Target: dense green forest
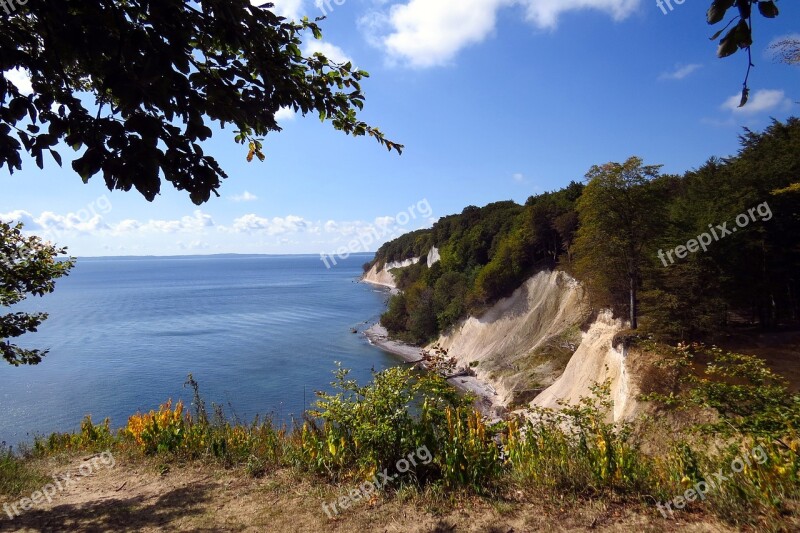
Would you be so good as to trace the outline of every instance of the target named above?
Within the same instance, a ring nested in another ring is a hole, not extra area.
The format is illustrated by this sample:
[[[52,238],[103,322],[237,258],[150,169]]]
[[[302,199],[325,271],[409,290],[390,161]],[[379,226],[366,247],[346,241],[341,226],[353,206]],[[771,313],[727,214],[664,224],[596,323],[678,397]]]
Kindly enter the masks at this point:
[[[745,324],[773,328],[799,321],[798,280],[800,273],[800,119],[791,118],[785,123],[775,121],[761,133],[745,129],[740,136],[741,147],[736,157],[709,159],[703,166],[680,175],[660,174],[658,166],[647,166],[638,158],[593,167],[581,181],[573,181],[563,189],[530,197],[524,206],[511,201],[493,203],[483,207],[468,206],[461,214],[441,218],[431,229],[412,232],[383,245],[367,267],[424,255],[435,245],[442,259],[430,268],[424,262],[394,271],[401,293],[392,297],[381,322],[395,336],[417,343],[426,342],[468,314],[479,314],[498,299],[511,294],[529,276],[544,269],[562,268],[586,284],[594,308],[609,307],[638,327],[665,340],[710,339],[732,327]]]

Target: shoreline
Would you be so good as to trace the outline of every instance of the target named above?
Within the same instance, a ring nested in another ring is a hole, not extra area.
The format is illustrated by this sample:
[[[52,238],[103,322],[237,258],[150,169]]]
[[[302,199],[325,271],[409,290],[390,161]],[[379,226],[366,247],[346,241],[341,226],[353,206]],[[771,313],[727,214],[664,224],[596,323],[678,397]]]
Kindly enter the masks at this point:
[[[463,393],[472,393],[475,397],[475,408],[491,422],[503,420],[507,409],[497,401],[498,395],[492,386],[471,375],[463,375],[446,378],[447,383]],[[390,339],[387,330],[377,322],[362,332],[369,344],[398,357],[408,364],[414,364],[427,371],[432,371],[424,363],[423,359],[426,351],[423,347],[408,344],[403,342]]]

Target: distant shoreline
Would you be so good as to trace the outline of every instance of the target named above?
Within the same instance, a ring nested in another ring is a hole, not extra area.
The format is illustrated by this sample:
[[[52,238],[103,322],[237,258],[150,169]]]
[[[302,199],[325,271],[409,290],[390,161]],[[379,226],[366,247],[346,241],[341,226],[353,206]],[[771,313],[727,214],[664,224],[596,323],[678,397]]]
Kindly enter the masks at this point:
[[[299,253],[295,254],[277,253],[270,254],[258,253],[217,253],[213,254],[196,254],[156,255],[133,255],[101,256],[81,255],[75,256],[79,260],[143,260],[166,259],[193,259],[234,258],[282,258],[319,257],[319,253]],[[349,255],[352,257],[358,256],[369,257],[373,257],[375,253],[364,252],[360,252]]]

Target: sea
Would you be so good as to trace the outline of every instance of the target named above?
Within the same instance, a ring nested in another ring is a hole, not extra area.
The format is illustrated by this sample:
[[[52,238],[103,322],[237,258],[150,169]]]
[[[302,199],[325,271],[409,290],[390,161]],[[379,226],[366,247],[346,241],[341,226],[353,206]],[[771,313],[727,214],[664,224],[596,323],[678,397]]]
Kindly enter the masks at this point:
[[[12,367],[0,360],[0,441],[11,447],[32,443],[34,436],[77,430],[83,417],[90,414],[95,422],[110,418],[113,429],[124,426],[129,416],[154,409],[169,399],[191,405],[193,391],[184,385],[191,373],[207,405],[218,404],[231,417],[248,423],[257,415],[272,417],[277,423],[290,425],[314,404],[316,391],[330,391],[337,363],[351,370],[351,377],[365,384],[374,372],[400,364],[398,359],[369,344],[362,332],[379,318],[389,296],[385,290],[358,282],[363,264],[372,258],[372,254],[356,254],[327,269],[318,256],[215,256],[115,258],[80,258],[68,277],[58,280],[54,292],[43,297],[31,297],[11,310],[43,311],[50,315],[37,332],[18,338],[19,346],[50,350],[37,366]]]

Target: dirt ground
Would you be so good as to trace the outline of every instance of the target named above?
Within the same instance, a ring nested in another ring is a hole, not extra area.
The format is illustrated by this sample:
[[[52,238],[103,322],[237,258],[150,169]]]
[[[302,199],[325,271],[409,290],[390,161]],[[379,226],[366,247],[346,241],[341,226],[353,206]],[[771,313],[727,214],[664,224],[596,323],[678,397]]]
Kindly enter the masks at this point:
[[[464,531],[502,533],[537,531],[618,531],[622,532],[671,531],[732,531],[719,525],[702,521],[702,517],[688,512],[674,521],[664,519],[652,506],[641,504],[612,504],[596,501],[542,501],[518,491],[510,498],[489,500],[463,496],[449,497],[400,491],[389,497],[360,502],[333,519],[325,514],[321,504],[333,501],[352,487],[338,487],[304,476],[298,480],[290,469],[274,471],[257,480],[242,471],[191,464],[166,466],[119,459],[113,467],[95,469],[81,478],[79,469],[86,461],[85,456],[56,465],[52,460],[38,466],[52,475],[70,473],[74,482],[53,496],[53,500],[26,511],[12,520],[4,512],[0,517],[0,531],[53,532],[59,531],[114,532],[152,531],[321,532],[453,532]]]

